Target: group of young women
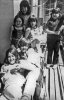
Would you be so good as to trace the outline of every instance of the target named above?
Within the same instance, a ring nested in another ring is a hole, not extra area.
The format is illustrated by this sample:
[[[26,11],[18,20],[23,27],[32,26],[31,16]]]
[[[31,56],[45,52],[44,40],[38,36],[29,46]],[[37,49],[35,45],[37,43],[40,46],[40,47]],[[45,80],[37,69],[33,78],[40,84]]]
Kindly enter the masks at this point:
[[[44,42],[45,44],[46,40],[46,33],[45,36],[44,36],[43,32],[43,28],[38,28],[37,24],[37,20],[35,16],[33,15],[31,15],[31,11],[29,3],[25,0],[23,0],[22,2],[21,0],[20,6],[20,10],[16,16],[15,15],[14,22],[12,27],[11,44],[11,45],[9,49],[7,50],[6,55],[4,62],[4,64],[1,68],[1,73],[3,73],[3,74],[2,78],[1,78],[4,85],[4,88],[2,94],[0,98],[0,100],[31,100],[35,99],[33,98],[36,92],[37,98],[36,100],[39,100],[40,98],[41,88],[42,84],[43,68],[44,65],[43,64],[41,61],[41,57],[42,58],[45,56],[42,53],[41,46],[40,44]],[[44,37],[43,39],[43,35]],[[37,86],[37,90],[36,88]],[[45,91],[44,92],[45,94]]]
[[[42,84],[43,72],[43,68],[44,64],[42,60],[44,58],[42,44],[46,44],[47,41],[48,56],[47,57],[47,64],[49,64],[54,65],[58,63],[58,54],[59,50],[60,36],[59,34],[60,32],[63,33],[64,26],[63,25],[62,27],[64,18],[63,16],[61,17],[58,9],[53,9],[51,13],[51,16],[46,25],[46,29],[45,29],[43,30],[43,27],[38,27],[38,22],[37,18],[33,15],[31,13],[31,9],[29,4],[28,1],[24,0],[22,0],[20,4],[20,10],[16,16],[15,16],[12,28],[11,35],[11,44],[9,49],[7,50],[5,59],[4,60],[4,64],[1,68],[1,72],[3,75],[1,79],[4,85],[4,88],[2,94],[0,98],[0,100],[38,100],[40,99],[41,90]],[[63,49],[61,45],[61,52],[63,55]],[[53,60],[52,61],[53,50],[54,52]],[[45,94],[46,92],[46,88],[43,93]],[[36,94],[36,98],[34,99],[34,97]],[[45,30],[45,33],[44,31]]]

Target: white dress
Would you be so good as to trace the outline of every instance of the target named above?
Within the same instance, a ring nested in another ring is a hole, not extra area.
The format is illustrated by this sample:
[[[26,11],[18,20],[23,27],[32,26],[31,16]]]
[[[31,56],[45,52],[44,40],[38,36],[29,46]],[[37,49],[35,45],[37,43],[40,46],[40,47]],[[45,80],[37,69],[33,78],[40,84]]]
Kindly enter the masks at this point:
[[[5,97],[7,97],[7,98],[12,100],[13,99],[18,100],[16,99],[20,99],[22,95],[22,88],[21,88],[23,85],[25,81],[24,75],[23,77],[20,73],[16,72],[15,74],[11,74],[10,71],[12,69],[16,67],[16,68],[20,65],[16,64],[13,64],[15,65],[11,65],[5,66],[6,65],[2,66],[1,71],[1,72],[5,72],[5,74],[2,78],[2,81],[5,85],[3,93],[4,93]]]
[[[47,33],[45,33],[43,32],[43,28],[42,27],[38,27],[34,29],[28,28],[26,30],[26,37],[28,40],[28,37],[31,33],[32,38],[31,39],[32,42],[34,39],[38,39],[41,43],[46,43],[47,41]]]

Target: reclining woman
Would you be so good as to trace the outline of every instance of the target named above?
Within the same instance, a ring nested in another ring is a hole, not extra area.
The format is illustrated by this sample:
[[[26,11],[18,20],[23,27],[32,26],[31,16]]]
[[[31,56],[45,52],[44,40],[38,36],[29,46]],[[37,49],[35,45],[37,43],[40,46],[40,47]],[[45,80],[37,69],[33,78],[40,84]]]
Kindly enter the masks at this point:
[[[6,61],[4,65],[2,66],[1,71],[1,72],[5,72],[4,77],[3,75],[2,80],[5,86],[4,87],[3,94],[0,99],[1,100],[5,100],[9,99],[9,100],[11,99],[16,100],[20,100],[18,99],[24,100],[26,98],[28,100],[28,99],[31,100],[31,98],[34,94],[36,86],[36,82],[40,74],[40,68],[35,66],[40,66],[38,65],[33,64],[28,60],[18,60],[18,53],[16,49],[11,47],[6,53],[6,58],[5,62]],[[25,77],[24,72],[25,70],[29,70],[26,76]],[[24,86],[25,83],[24,92],[22,88]],[[21,72],[20,70],[21,68]]]
[[[4,76],[2,77],[2,81],[4,85],[3,95],[1,96],[0,100],[5,100],[9,99],[10,100],[10,99],[17,100],[22,96],[22,88],[21,88],[25,81],[25,79],[23,75],[19,73],[17,66],[18,68],[19,66],[18,53],[16,49],[11,47],[12,48],[10,48],[7,50],[5,59],[4,64],[1,69],[1,72],[4,72]]]
[[[39,89],[39,93],[37,90],[38,94],[37,92],[38,96],[38,99],[40,97],[41,89],[41,85],[43,84],[41,84],[43,76],[43,70],[42,70],[44,65],[43,64],[41,61],[41,57],[42,59],[44,57],[41,50],[40,45],[40,41],[37,39],[33,40],[31,43],[31,45],[29,45],[29,48],[26,53],[27,57],[27,59],[23,60],[25,59],[22,60],[21,58],[20,63],[23,65],[20,65],[25,67],[25,65],[28,70],[30,69],[30,66],[33,71],[34,69],[33,74],[33,76],[31,71],[31,76],[29,73],[29,76],[27,78],[27,82],[25,86],[25,88],[23,94],[24,94],[26,94],[26,93],[31,95],[33,97],[35,92],[36,86],[36,82],[37,80],[37,82],[39,85],[38,89],[39,87],[38,91]],[[20,47],[22,51],[23,49],[23,47],[21,46]],[[36,67],[38,71],[35,70],[35,66]],[[25,95],[24,96],[24,98],[21,100],[24,100],[25,97]],[[24,49],[26,49],[25,46],[24,47]],[[47,90],[43,91],[46,92],[46,91]],[[36,81],[34,80],[36,79]],[[21,42],[22,44],[22,41]],[[25,50],[24,51],[25,53]]]

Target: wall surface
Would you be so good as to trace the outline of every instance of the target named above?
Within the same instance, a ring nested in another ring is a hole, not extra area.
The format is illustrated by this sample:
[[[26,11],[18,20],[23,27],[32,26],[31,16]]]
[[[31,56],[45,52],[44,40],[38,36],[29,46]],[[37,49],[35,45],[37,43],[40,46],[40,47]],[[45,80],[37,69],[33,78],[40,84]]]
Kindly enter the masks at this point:
[[[15,16],[18,12],[20,9],[20,2],[23,0],[14,0],[14,18]]]
[[[5,56],[6,50],[9,48],[10,44],[10,31],[13,20],[14,14],[13,1],[14,0],[0,0],[0,63],[3,63]]]

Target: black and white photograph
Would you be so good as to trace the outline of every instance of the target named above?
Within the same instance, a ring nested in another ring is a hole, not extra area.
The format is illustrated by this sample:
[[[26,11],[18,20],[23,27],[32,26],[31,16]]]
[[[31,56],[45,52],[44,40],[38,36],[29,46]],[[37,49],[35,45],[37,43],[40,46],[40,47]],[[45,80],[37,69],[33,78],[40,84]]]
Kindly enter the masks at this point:
[[[0,100],[64,100],[64,0],[0,0]]]

